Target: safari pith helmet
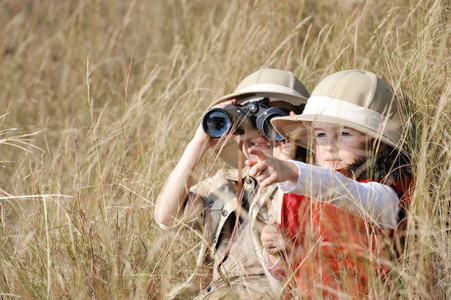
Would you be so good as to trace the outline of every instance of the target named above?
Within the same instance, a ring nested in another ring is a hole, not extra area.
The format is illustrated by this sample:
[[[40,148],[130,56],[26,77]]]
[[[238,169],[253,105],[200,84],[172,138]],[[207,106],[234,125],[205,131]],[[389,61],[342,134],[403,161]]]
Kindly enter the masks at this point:
[[[209,108],[218,104],[229,100],[236,99],[236,105],[253,98],[264,98],[262,97],[274,98],[291,104],[302,109],[310,95],[302,82],[298,79],[294,73],[287,71],[277,69],[263,68],[249,75],[243,79],[237,87],[234,93],[229,94],[218,99],[211,104]],[[238,143],[232,138],[228,138],[225,147],[218,147],[219,157],[228,164],[234,167],[238,167]]]
[[[364,133],[384,143],[402,151],[401,138],[403,127],[400,111],[401,107],[399,102],[390,86],[379,78],[373,73],[361,70],[347,70],[335,73],[326,77],[317,85],[307,103],[302,114],[293,116],[278,117],[271,120],[274,127],[285,139],[303,147],[308,147],[310,138],[309,127],[311,122],[324,122],[348,127]]]

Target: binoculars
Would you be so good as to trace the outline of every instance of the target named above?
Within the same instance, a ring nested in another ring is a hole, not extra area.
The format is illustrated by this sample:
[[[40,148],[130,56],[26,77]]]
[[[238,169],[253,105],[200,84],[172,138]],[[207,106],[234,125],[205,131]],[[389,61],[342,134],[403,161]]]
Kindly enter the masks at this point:
[[[235,105],[231,104],[227,105],[223,108],[213,108],[207,111],[202,118],[202,129],[207,135],[213,138],[219,138],[226,134],[234,133],[236,132],[243,133],[245,128],[255,128],[263,132],[266,138],[275,140],[275,142],[280,142],[285,140],[273,127],[270,121],[272,118],[277,117],[285,116],[289,115],[289,110],[285,108],[273,107],[270,106],[264,101],[268,98],[263,98],[263,99],[242,104]]]

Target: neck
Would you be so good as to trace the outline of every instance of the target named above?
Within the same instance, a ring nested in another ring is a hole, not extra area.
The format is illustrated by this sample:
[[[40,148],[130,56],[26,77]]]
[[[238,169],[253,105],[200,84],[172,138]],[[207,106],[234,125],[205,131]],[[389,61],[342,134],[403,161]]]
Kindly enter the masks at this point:
[[[405,177],[409,177],[412,175],[412,171],[407,159],[393,149],[387,148],[380,152],[373,158],[362,159],[357,161],[347,168],[341,171],[345,175],[358,181],[367,179],[384,183],[391,185]]]

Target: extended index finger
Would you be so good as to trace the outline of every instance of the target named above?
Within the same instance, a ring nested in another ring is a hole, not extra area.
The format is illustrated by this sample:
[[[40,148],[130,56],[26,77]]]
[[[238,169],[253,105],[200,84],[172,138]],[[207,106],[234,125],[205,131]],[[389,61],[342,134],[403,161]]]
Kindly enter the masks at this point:
[[[259,150],[251,148],[252,149],[249,149],[248,153],[253,155],[256,156],[259,161],[261,161],[265,160],[267,156],[266,157],[265,153]]]

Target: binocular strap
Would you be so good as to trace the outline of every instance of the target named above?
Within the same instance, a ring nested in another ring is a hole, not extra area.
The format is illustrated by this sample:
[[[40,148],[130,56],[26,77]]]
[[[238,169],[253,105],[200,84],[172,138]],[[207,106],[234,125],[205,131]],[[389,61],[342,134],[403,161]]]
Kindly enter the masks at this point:
[[[226,284],[229,289],[230,285],[227,279],[221,270],[221,266],[228,258],[233,241],[235,233],[239,223],[242,198],[242,172],[243,154],[242,150],[243,142],[243,136],[244,135],[240,134],[238,152],[238,176],[237,199],[237,204],[235,214],[236,214],[235,223],[231,235],[230,239],[228,240],[228,244],[225,253],[217,267],[218,273],[225,284]]]

